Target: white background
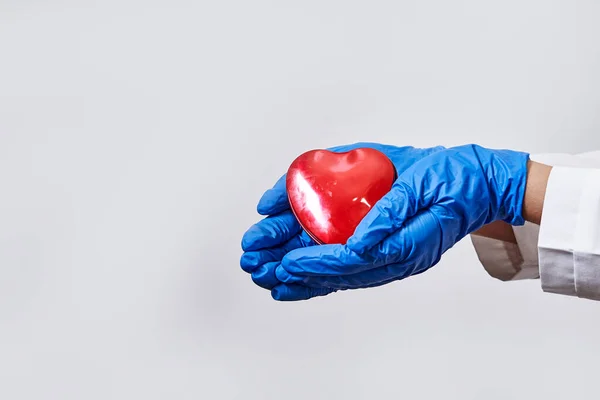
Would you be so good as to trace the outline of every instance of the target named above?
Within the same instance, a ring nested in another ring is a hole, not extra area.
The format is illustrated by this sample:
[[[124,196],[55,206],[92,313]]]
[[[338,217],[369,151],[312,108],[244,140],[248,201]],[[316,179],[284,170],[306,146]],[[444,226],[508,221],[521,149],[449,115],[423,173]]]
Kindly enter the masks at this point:
[[[68,1],[0,0],[0,399],[147,399],[537,399],[596,398],[600,330],[599,303],[542,293],[538,281],[503,283],[490,278],[479,264],[468,239],[451,250],[439,265],[422,275],[376,289],[347,292],[299,303],[277,303],[239,268],[241,235],[257,219],[256,200],[285,170],[293,158],[305,150],[364,140],[415,146],[477,144],[534,152],[575,152],[600,149],[600,3],[596,1],[311,1],[144,1],[140,0]]]

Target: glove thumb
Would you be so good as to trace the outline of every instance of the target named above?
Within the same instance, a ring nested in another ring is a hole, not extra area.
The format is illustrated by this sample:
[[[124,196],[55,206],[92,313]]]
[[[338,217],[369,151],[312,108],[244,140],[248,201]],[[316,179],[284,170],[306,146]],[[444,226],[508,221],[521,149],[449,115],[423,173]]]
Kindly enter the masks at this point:
[[[396,181],[391,190],[384,197],[379,200],[361,221],[356,228],[354,233],[348,240],[346,244],[349,249],[359,254],[363,254],[381,242],[388,236],[400,228],[406,221],[417,213],[418,209],[418,203],[416,197],[411,189],[407,185],[400,181]]]

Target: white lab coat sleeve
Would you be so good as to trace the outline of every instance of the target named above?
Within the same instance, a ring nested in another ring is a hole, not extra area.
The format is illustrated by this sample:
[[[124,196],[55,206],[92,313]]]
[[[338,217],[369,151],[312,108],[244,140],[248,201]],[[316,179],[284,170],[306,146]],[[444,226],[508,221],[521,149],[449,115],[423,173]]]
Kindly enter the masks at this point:
[[[517,244],[475,235],[471,235],[471,239],[478,257],[485,270],[493,277],[505,281],[539,278],[539,263],[538,258],[537,243],[539,235],[539,226],[527,222],[524,226],[514,227],[513,228]]]
[[[517,244],[471,235],[471,239],[478,257],[486,271],[492,276],[505,281],[540,278],[542,290],[546,292],[567,295],[596,300],[600,300],[600,151],[576,155],[560,154],[532,155],[531,159],[554,167],[549,178],[544,206],[544,210],[540,226],[529,223],[513,228]]]

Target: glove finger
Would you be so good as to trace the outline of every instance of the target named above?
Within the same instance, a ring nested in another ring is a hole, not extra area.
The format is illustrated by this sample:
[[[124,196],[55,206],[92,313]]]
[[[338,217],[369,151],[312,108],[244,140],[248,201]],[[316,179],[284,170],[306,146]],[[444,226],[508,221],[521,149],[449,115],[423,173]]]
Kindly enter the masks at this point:
[[[353,287],[346,285],[337,285],[336,283],[332,283],[329,289],[332,289],[336,291],[354,290],[361,289],[365,289],[377,287],[385,285],[394,282],[402,280],[406,278],[421,274],[427,270],[421,271],[416,271],[409,275],[402,277],[401,276],[385,279],[378,281],[367,283],[366,284]],[[309,286],[313,284],[311,282],[305,286],[312,287],[316,289],[322,287],[317,285]]]
[[[260,266],[253,271],[252,270],[251,277],[255,284],[265,289],[270,290],[280,283],[277,278],[275,274],[275,270],[279,262],[270,262]]]
[[[378,264],[384,261],[385,265],[373,264],[373,267],[356,273],[348,274],[335,274],[328,270],[322,274],[309,274],[288,269],[288,263],[277,266],[276,275],[280,281],[301,283],[306,286],[317,288],[323,287],[339,289],[354,289],[392,280],[399,280],[423,271],[436,264],[439,260],[443,251],[443,237],[438,215],[444,211],[442,206],[435,206],[428,210],[423,212],[408,221],[404,227],[390,236],[374,249],[370,253],[373,258],[379,260]],[[374,251],[382,253],[379,255],[372,255]]]
[[[300,248],[314,245],[316,243],[303,231],[286,242],[281,246],[254,251],[244,252],[241,257],[240,262],[241,268],[246,272],[251,272],[256,268],[268,262],[281,261],[286,254],[291,251]]]
[[[412,275],[414,268],[414,264],[402,263],[397,263],[380,267],[360,273],[343,276],[327,276],[319,277],[313,276],[303,277],[302,284],[309,287],[316,288],[332,288],[338,290],[354,289],[370,287],[377,285],[382,285],[396,280],[400,280]]]
[[[325,266],[321,266],[318,262],[310,261],[304,259],[299,264],[283,262],[276,267],[275,275],[280,282],[287,283],[299,283],[309,287],[320,288],[330,287],[340,289],[351,289],[363,287],[386,280],[393,278],[395,280],[411,275],[414,271],[415,264],[410,262],[396,263],[379,266],[365,261],[369,267],[359,271],[357,267],[356,265],[345,265],[342,263],[329,264]],[[347,273],[352,270],[358,271],[353,273]],[[306,266],[311,269],[307,272]],[[304,269],[298,269],[299,266]]]
[[[286,174],[284,174],[275,184],[272,188],[267,190],[262,196],[257,205],[257,212],[261,215],[272,215],[277,214],[289,209],[289,203],[286,190]]]
[[[306,278],[306,276],[299,275],[295,275],[290,273],[284,268],[279,264],[276,268],[275,273],[276,277],[280,282],[289,284],[294,283],[302,283]],[[326,285],[321,285],[322,288]]]
[[[350,282],[354,279],[349,277],[348,282],[342,282],[335,280],[333,280],[324,285],[325,282],[319,282],[317,283],[310,281],[302,285],[315,289],[322,288],[326,288],[334,290],[339,291],[354,289],[364,289],[377,287],[381,286],[403,279],[399,277],[394,277],[390,278],[389,276],[375,281],[365,282],[360,282],[358,279],[354,282]]]
[[[334,293],[340,290],[347,290],[345,289],[340,289],[320,287],[316,288],[298,284],[287,284],[283,283],[273,288],[271,292],[274,299],[281,301],[292,301],[307,300],[316,297],[325,296],[329,294]],[[381,286],[397,280],[398,279],[390,279],[385,281],[373,283],[360,288],[364,289]]]
[[[322,245],[296,249],[285,255],[281,262],[281,267],[291,274],[305,276],[346,275],[360,272],[378,266],[376,260],[368,256],[362,256],[349,250],[346,246],[337,244]]]
[[[267,217],[250,227],[243,235],[241,246],[244,251],[255,251],[280,245],[284,243],[300,232],[301,228],[297,220],[291,211],[285,211],[283,213]]]
[[[321,288],[312,288],[296,284],[279,284],[271,290],[272,299],[279,301],[298,301],[312,299],[310,298],[325,296],[336,291],[335,289]]]
[[[388,236],[400,228],[407,219],[415,215],[418,210],[417,200],[411,189],[402,182],[397,181],[392,188],[392,190],[379,200],[361,221],[358,225],[353,235],[348,239],[347,244],[348,248],[356,253],[363,254],[370,249],[382,241]]]

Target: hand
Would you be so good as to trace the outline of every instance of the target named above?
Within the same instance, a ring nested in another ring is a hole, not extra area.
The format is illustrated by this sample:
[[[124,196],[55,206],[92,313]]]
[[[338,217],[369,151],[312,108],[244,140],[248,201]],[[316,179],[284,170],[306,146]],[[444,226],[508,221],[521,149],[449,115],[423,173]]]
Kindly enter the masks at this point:
[[[257,208],[258,213],[267,217],[248,229],[242,239],[242,248],[244,252],[241,258],[240,263],[243,270],[251,274],[252,280],[259,286],[271,291],[272,296],[277,300],[300,300],[332,293],[335,289],[325,288],[314,288],[298,283],[281,283],[276,276],[275,271],[286,254],[296,249],[312,247],[316,244],[301,228],[290,209],[287,197],[284,174],[277,182],[272,189],[266,190],[259,202]],[[386,154],[394,164],[399,175],[416,162],[429,155],[444,149],[443,146],[423,149],[411,147],[401,147],[372,143],[357,143],[355,144],[335,147],[328,150],[339,152],[343,152],[362,147],[374,148]]]
[[[276,270],[276,278],[287,284],[300,284],[315,290],[344,290],[378,286],[424,272],[438,263],[443,253],[467,235],[494,221],[503,221],[511,225],[523,225],[523,202],[526,186],[529,158],[527,153],[504,150],[490,150],[473,144],[439,151],[415,163],[400,174],[391,191],[378,202],[363,219],[346,245],[327,245],[293,250],[286,255]]]

